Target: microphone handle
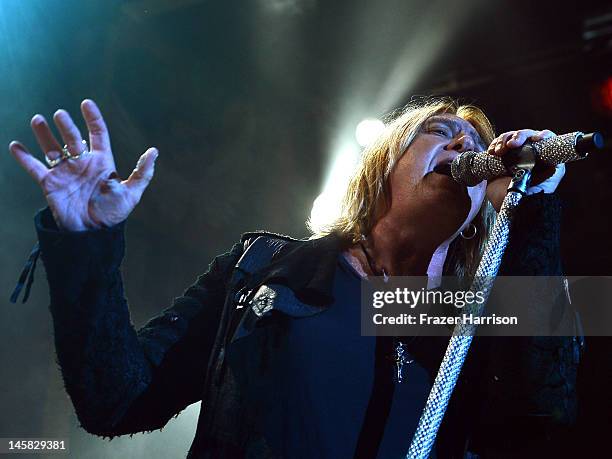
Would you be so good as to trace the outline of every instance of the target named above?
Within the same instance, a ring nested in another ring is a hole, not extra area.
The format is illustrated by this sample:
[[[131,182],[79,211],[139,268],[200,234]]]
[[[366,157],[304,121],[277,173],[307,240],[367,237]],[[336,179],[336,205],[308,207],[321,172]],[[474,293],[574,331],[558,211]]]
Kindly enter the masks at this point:
[[[532,143],[527,143],[521,147],[510,150],[502,157],[489,154],[485,152],[476,152],[470,151],[460,154],[451,164],[451,175],[457,182],[469,186],[474,186],[484,180],[500,176],[512,176],[512,169],[521,168],[521,163],[526,163],[533,160],[533,157],[552,165],[583,159],[587,156],[589,151],[603,147],[603,137],[598,133],[585,134],[581,132],[573,132],[566,134],[555,136]]]

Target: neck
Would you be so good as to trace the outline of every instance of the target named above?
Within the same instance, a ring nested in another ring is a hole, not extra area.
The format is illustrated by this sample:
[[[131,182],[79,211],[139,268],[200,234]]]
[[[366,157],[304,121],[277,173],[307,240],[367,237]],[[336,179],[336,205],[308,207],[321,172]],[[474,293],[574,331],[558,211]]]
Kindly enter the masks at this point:
[[[371,261],[377,271],[383,271],[392,276],[420,276],[441,277],[450,241],[435,237],[434,231],[423,226],[419,228],[409,225],[405,225],[400,228],[396,227],[389,221],[383,218],[373,228],[368,238],[364,244],[370,255]]]

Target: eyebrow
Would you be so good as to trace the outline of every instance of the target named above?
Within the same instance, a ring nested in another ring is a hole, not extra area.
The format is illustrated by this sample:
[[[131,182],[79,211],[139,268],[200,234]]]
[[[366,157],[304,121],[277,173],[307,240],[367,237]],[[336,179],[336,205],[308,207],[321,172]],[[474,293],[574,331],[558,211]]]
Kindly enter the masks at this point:
[[[427,120],[425,124],[427,126],[431,123],[435,123],[437,122],[445,124],[453,128],[453,132],[460,132],[463,130],[464,126],[456,120],[437,115],[434,115]],[[487,148],[479,134],[474,127],[470,126],[467,130],[467,134],[470,135],[475,142],[476,146],[483,148],[485,151]]]

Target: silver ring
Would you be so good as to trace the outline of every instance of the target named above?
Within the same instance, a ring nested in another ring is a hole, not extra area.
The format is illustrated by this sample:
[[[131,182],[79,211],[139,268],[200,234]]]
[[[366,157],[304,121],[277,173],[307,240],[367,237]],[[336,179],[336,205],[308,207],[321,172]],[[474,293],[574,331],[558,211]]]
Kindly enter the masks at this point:
[[[53,159],[49,158],[45,153],[45,159],[50,168],[52,168],[61,162],[64,158],[65,157],[61,156],[55,159]]]
[[[88,146],[86,140],[81,140],[81,142],[84,146],[84,148],[79,154],[75,155],[71,154],[69,150],[68,151],[68,147],[66,144],[62,149],[62,159],[71,159],[75,160],[80,158],[82,154],[83,155],[89,152]]]
[[[69,150],[67,145],[64,145],[61,151],[61,155],[55,159],[49,158],[45,153],[45,159],[47,164],[52,168],[58,164],[62,161],[66,159],[75,160],[79,159],[83,155],[90,153],[88,147],[86,140],[82,140],[81,142],[85,147],[82,152],[76,155],[71,154]]]

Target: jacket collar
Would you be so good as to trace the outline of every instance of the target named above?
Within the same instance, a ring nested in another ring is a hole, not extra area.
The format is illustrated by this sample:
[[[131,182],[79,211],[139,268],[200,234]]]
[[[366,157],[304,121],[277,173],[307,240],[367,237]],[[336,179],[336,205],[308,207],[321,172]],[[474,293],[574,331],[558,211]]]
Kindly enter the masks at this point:
[[[308,304],[324,307],[329,306],[334,300],[332,293],[335,274],[340,253],[346,246],[345,240],[337,234],[331,234],[321,238],[306,240],[299,240],[283,237],[287,242],[272,258],[270,264],[259,270],[253,277],[253,283],[264,284],[276,283],[288,286],[294,293],[297,299]],[[251,233],[250,236],[271,236],[271,233]]]

